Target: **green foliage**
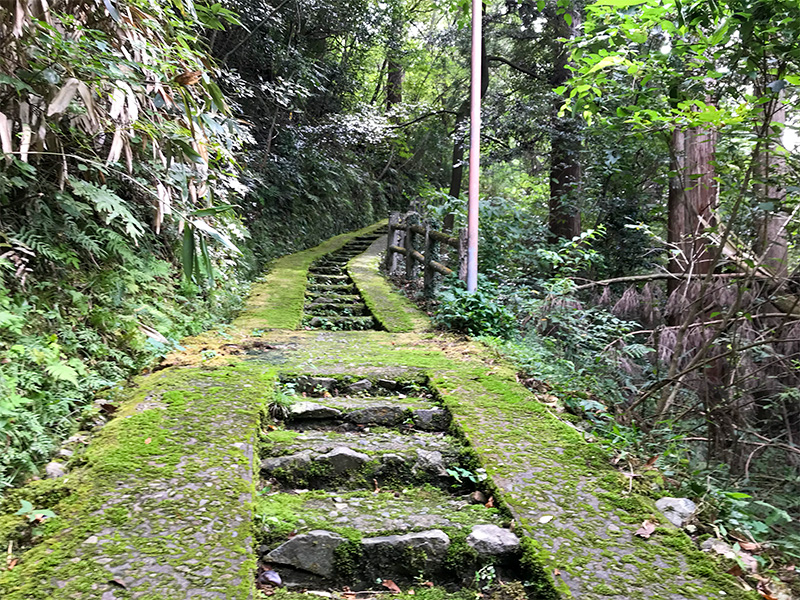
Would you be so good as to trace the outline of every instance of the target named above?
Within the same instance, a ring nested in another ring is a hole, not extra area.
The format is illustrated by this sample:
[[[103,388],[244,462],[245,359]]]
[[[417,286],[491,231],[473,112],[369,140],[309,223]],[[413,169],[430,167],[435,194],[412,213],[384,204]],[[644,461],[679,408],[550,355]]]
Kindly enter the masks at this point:
[[[14,514],[18,516],[25,516],[30,522],[42,520],[44,518],[57,518],[57,515],[53,511],[45,509],[35,509],[32,503],[26,500],[21,500],[21,508]]]
[[[468,292],[462,282],[458,281],[453,282],[450,286],[440,291],[437,297],[438,303],[434,317],[434,321],[439,325],[445,328],[475,336],[482,335],[491,335],[499,337],[509,337],[515,329],[515,316],[503,306],[497,295],[497,291],[490,286],[484,279],[476,292]]]

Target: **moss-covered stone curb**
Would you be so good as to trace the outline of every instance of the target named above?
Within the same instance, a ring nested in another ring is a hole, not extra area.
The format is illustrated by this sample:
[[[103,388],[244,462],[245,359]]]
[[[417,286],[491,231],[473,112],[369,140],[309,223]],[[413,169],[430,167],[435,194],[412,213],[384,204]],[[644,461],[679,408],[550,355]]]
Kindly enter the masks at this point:
[[[386,247],[386,237],[381,237],[372,244],[368,250],[351,260],[348,264],[347,270],[362,296],[367,307],[386,330],[393,333],[417,331],[423,331],[430,328],[430,322],[426,315],[393,288],[379,272],[381,253]]]
[[[122,404],[116,417],[96,436],[87,449],[86,464],[53,483],[67,487],[70,495],[51,506],[58,516],[45,525],[43,540],[27,552],[13,570],[0,573],[0,595],[4,600],[63,599],[92,600],[210,598],[247,600],[252,597],[254,564],[252,526],[254,450],[265,389],[271,389],[271,376],[242,363],[214,369],[187,368],[170,369],[139,379]]]
[[[308,269],[313,262],[326,254],[336,251],[354,238],[371,233],[386,224],[385,220],[365,228],[334,237],[315,247],[304,251],[283,257],[275,261],[270,272],[262,283],[254,285],[249,299],[243,312],[234,322],[235,327],[245,330],[278,328],[283,329],[298,329],[302,320]]]

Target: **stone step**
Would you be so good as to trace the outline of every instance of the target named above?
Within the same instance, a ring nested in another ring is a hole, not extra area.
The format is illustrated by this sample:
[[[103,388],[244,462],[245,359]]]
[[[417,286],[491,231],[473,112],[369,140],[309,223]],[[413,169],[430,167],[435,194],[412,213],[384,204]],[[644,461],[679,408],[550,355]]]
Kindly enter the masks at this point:
[[[360,296],[352,294],[332,294],[326,295],[307,293],[306,295],[307,301],[307,305],[324,304],[356,303],[362,300]]]
[[[316,275],[311,275],[310,279],[313,283],[334,284],[350,283],[351,281],[349,276],[345,274],[333,275],[326,275],[318,274]]]
[[[313,266],[308,270],[309,274],[314,275],[318,274],[325,275],[336,275],[341,274],[343,270],[341,265],[333,265],[325,266],[319,265],[321,266]]]
[[[311,316],[304,318],[304,324],[313,328],[326,329],[340,331],[375,329],[377,324],[373,316],[340,316],[332,315],[330,316]]]
[[[306,288],[307,293],[316,294],[322,294],[327,295],[340,293],[345,294],[350,294],[356,291],[355,285],[351,283],[349,284],[333,284],[311,283]]]
[[[469,531],[475,524],[493,524],[502,526],[509,521],[497,508],[485,508],[486,498],[482,493],[452,495],[432,486],[423,486],[386,490],[339,491],[294,489],[263,494],[256,500],[255,521],[262,524],[256,531],[260,554],[266,554],[288,538],[291,533],[300,534],[317,529],[327,529],[337,533],[355,529],[365,536],[413,532],[436,528]]]
[[[331,377],[323,375],[303,375],[294,377],[281,377],[280,383],[290,387],[300,393],[316,397],[344,397],[351,398],[355,397],[392,396],[399,400],[416,398],[423,399],[432,397],[431,393],[422,382],[415,380],[389,379],[377,377],[371,378],[358,378],[354,376],[347,376]]]
[[[334,425],[347,424],[354,426],[371,426],[400,427],[404,425],[426,431],[446,431],[450,423],[450,415],[446,410],[429,401],[419,398],[375,397],[332,397],[316,399],[312,401],[305,400],[294,403],[290,408],[290,414],[287,420],[291,424],[316,426],[320,422],[328,422]]]
[[[368,313],[365,303],[322,303],[317,302],[304,305],[304,314],[324,316],[332,315],[333,316],[363,316]]]
[[[407,585],[422,574],[427,579],[460,583],[473,578],[477,567],[490,563],[511,569],[520,556],[520,542],[515,534],[502,527],[507,520],[495,509],[488,509],[482,504],[472,504],[469,497],[453,497],[428,486],[394,491],[343,493],[304,490],[261,496],[256,507],[258,550],[262,562],[278,573],[287,587],[316,587],[320,589],[334,585],[347,585],[353,589],[372,588],[378,579],[389,579]],[[459,561],[451,560],[455,549],[460,547]],[[353,530],[360,532],[360,539],[353,539]]]
[[[429,483],[446,487],[457,482],[452,473],[464,468],[466,452],[457,440],[439,433],[418,432],[402,433],[390,431],[372,432],[366,428],[363,432],[341,432],[320,430],[294,431],[274,431],[266,433],[262,448],[261,473],[266,478],[273,478],[283,485],[293,487],[353,489],[373,489],[376,480],[379,486]]]

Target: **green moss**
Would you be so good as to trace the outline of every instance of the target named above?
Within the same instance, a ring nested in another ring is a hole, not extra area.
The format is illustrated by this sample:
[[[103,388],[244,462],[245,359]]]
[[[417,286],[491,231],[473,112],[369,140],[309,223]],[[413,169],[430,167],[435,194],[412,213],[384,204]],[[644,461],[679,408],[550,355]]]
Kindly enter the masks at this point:
[[[174,549],[199,545],[192,536],[194,527],[184,527],[171,534],[170,525],[196,518],[195,508],[182,497],[173,498],[163,483],[175,477],[184,494],[194,485],[195,494],[205,498],[208,506],[224,507],[225,518],[237,514],[247,515],[234,530],[216,532],[210,541],[224,557],[247,557],[234,575],[239,583],[222,579],[211,585],[232,599],[247,598],[253,585],[249,574],[256,564],[243,544],[252,533],[249,503],[231,505],[231,499],[253,493],[253,483],[234,477],[220,479],[217,486],[207,487],[208,471],[230,472],[231,468],[251,470],[250,462],[234,443],[244,443],[256,436],[263,381],[271,381],[269,374],[241,364],[214,370],[194,369],[169,369],[139,380],[119,409],[118,416],[102,429],[87,449],[87,465],[69,474],[70,492],[52,508],[60,517],[47,524],[40,543],[28,552],[13,571],[0,574],[0,595],[6,600],[26,600],[98,597],[97,589],[104,589],[110,577],[107,566],[90,559],[98,551],[111,560],[110,565],[140,562],[150,556],[163,566],[184,567],[186,558]],[[155,505],[146,496],[139,498],[130,485],[146,490],[151,482],[161,485],[169,493]],[[236,418],[240,425],[236,434],[220,439],[215,420]],[[222,569],[218,560],[200,550],[198,568]],[[101,534],[104,545],[85,542]],[[148,592],[146,583],[131,591]],[[62,589],[53,587],[56,581],[67,582]],[[85,557],[74,563],[74,557]]]
[[[592,590],[593,593],[606,596],[614,596],[618,594],[619,590],[612,587],[606,584],[601,583],[595,586]]]
[[[300,434],[299,432],[290,430],[275,430],[265,433],[264,438],[267,442],[272,444],[289,443],[293,442]]]
[[[360,536],[356,533],[352,533],[347,536],[347,541],[337,546],[334,552],[334,571],[338,580],[345,582],[351,581],[359,575],[361,563],[364,557],[363,547]]]
[[[368,309],[387,331],[394,333],[417,331],[430,328],[430,320],[406,298],[394,289],[379,273],[380,257],[376,247],[349,261],[347,268],[348,273],[358,289]]]

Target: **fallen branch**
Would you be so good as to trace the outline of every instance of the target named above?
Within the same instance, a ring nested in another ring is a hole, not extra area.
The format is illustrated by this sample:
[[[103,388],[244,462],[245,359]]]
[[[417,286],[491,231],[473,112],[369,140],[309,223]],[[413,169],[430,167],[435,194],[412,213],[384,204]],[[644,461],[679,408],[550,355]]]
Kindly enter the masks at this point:
[[[606,286],[618,283],[623,283],[675,279],[687,279],[698,278],[697,274],[689,273],[678,274],[665,272],[645,275],[627,276],[592,282],[575,287],[572,291],[578,291],[598,286]],[[718,278],[731,279],[747,277],[751,277],[754,275],[744,272],[738,272],[734,273],[726,273],[712,274],[713,277]],[[769,279],[770,275],[763,275],[763,279]]]

